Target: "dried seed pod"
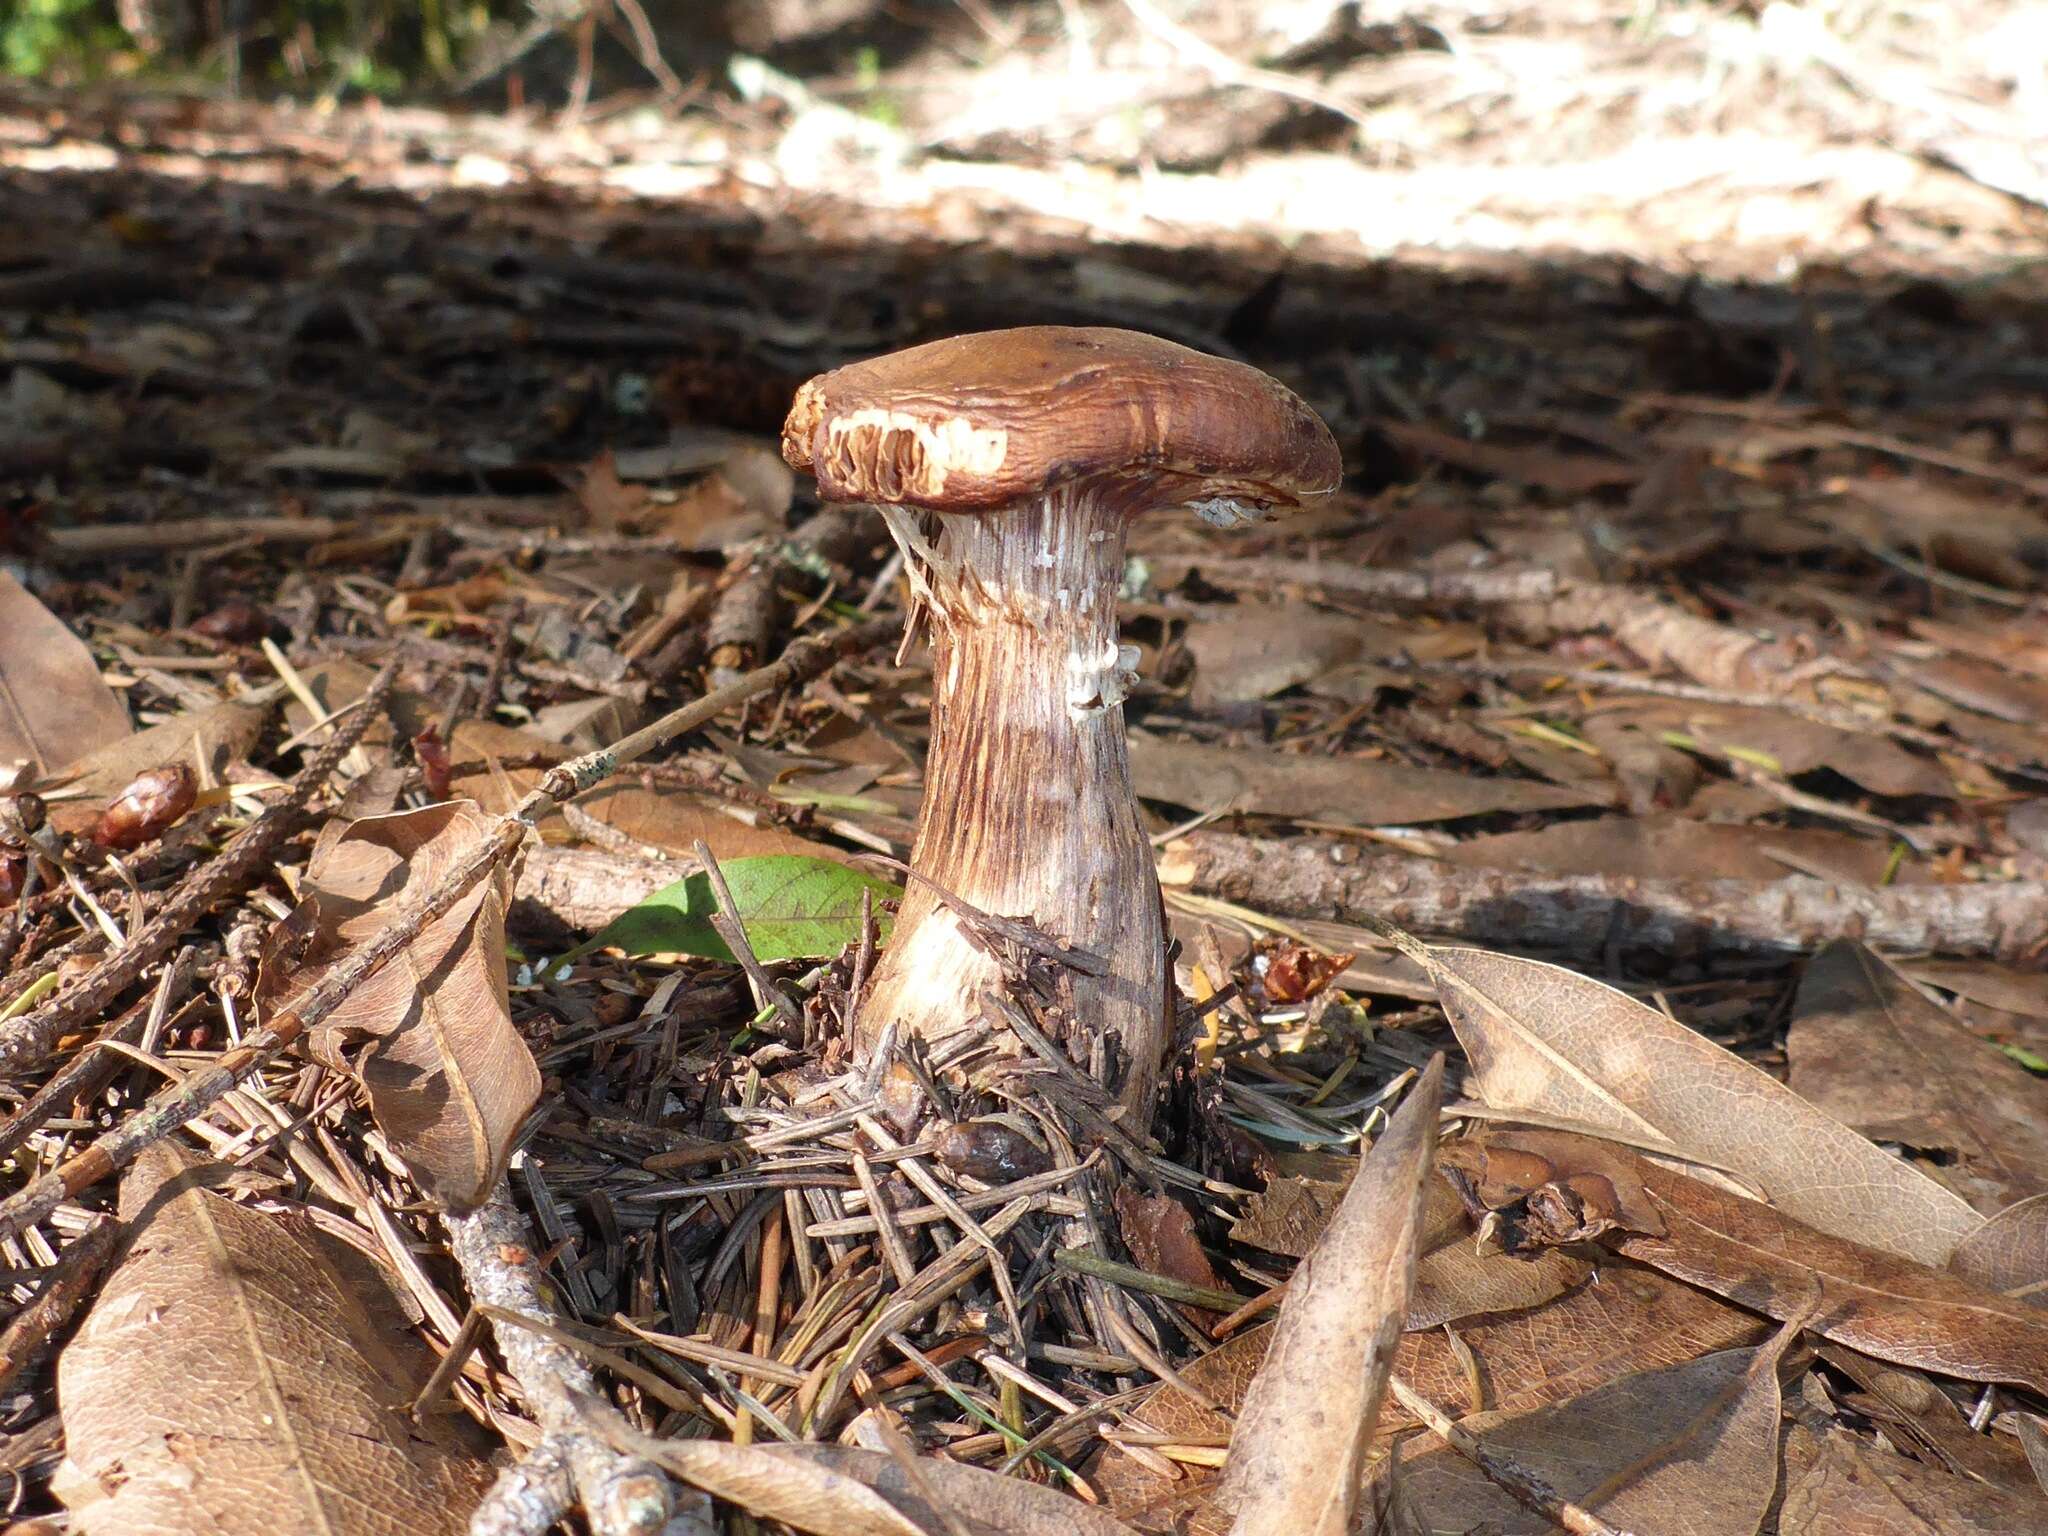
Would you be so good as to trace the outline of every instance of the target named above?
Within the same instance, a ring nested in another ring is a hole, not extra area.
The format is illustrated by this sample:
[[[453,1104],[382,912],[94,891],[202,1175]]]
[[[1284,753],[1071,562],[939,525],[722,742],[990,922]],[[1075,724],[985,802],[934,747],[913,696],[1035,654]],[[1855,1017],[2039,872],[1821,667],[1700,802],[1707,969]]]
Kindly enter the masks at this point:
[[[244,645],[257,643],[270,631],[271,620],[261,609],[244,599],[231,599],[193,622],[189,628],[195,634],[229,644]]]
[[[893,1061],[884,1073],[880,1085],[880,1102],[883,1118],[900,1136],[913,1137],[925,1108],[925,1096],[915,1074],[900,1061]]]
[[[451,765],[453,760],[437,726],[430,724],[412,738],[411,745],[415,758],[421,769],[424,786],[430,798],[436,801],[444,801],[452,797]]]
[[[935,1155],[947,1168],[989,1184],[1002,1185],[1051,1170],[1051,1156],[1021,1131],[997,1121],[968,1121],[951,1124],[938,1138]]]
[[[46,823],[46,807],[40,796],[28,791],[23,791],[8,798],[0,807],[0,835],[8,840],[25,846],[31,843]]]
[[[94,830],[93,839],[99,847],[126,851],[160,836],[194,807],[197,797],[197,779],[190,767],[182,763],[171,763],[145,772],[132,781],[107,807]]]

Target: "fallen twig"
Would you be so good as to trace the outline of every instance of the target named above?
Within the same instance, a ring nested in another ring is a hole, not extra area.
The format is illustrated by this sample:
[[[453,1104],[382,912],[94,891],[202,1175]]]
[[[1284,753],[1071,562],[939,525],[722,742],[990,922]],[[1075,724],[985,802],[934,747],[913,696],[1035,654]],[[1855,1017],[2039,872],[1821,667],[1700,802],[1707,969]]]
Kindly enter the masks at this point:
[[[1576,1536],[1631,1536],[1558,1494],[1545,1482],[1507,1458],[1494,1453],[1469,1432],[1462,1429],[1437,1406],[1413,1390],[1399,1375],[1389,1378],[1389,1390],[1399,1403],[1482,1471],[1486,1477],[1522,1505]]]
[[[0,1336],[0,1389],[11,1388],[20,1376],[40,1359],[51,1339],[64,1328],[91,1288],[113,1250],[121,1224],[104,1218],[61,1252],[55,1268],[33,1299],[14,1316]]]
[[[544,1533],[564,1511],[547,1507],[565,1490],[554,1468],[563,1467],[596,1536],[634,1536],[659,1531],[666,1523],[674,1501],[666,1476],[649,1462],[615,1452],[591,1419],[586,1404],[599,1401],[597,1382],[587,1363],[546,1333],[493,1319],[497,1343],[533,1414],[548,1436],[536,1449],[551,1452],[506,1470],[483,1504],[491,1531],[519,1530],[504,1517],[516,1509],[520,1517],[550,1516],[522,1529]],[[512,1202],[508,1185],[501,1179],[484,1205],[465,1215],[443,1217],[466,1286],[476,1303],[553,1327],[559,1317],[548,1301],[537,1248],[527,1221]]]
[[[1666,955],[1799,952],[1845,936],[1894,952],[1924,951],[2026,962],[2048,950],[2048,883],[2019,881],[1874,887],[1838,884],[1797,874],[1780,880],[1688,879],[1650,880],[1608,875],[1559,875],[1473,868],[1325,842],[1299,842],[1198,831],[1172,845],[1160,858],[1161,884],[1214,895],[1276,915],[1352,921],[1367,913],[1418,931],[1453,935],[1479,943],[1599,954],[1609,944],[1650,947]]]

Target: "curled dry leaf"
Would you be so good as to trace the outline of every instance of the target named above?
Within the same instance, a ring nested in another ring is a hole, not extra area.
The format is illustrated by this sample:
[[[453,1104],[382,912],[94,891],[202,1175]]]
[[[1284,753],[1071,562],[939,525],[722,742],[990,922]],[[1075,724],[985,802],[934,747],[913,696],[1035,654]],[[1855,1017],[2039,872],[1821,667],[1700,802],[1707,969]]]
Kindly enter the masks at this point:
[[[1959,1245],[1949,1264],[1950,1272],[2028,1305],[2048,1308],[2048,1195],[2038,1195],[2005,1208]]]
[[[168,1143],[147,1151],[122,1183],[120,1212],[131,1228],[127,1249],[58,1366],[58,1389],[68,1456],[54,1483],[85,1536],[272,1536],[279,1531],[318,1531],[340,1536],[457,1536],[490,1480],[490,1465],[456,1438],[446,1417],[413,1422],[406,1407],[431,1374],[433,1358],[414,1338],[386,1288],[355,1253],[296,1216],[256,1210],[205,1188],[208,1171]]]
[[[1618,1529],[1678,1536],[1755,1536],[1775,1495],[1781,1400],[1777,1366],[1799,1331],[1788,1327],[1763,1347],[1722,1351],[1664,1369],[1630,1375],[1568,1402],[1525,1412],[1496,1412],[1467,1417],[1459,1424],[1486,1447]],[[1504,1536],[1549,1536],[1553,1525],[1516,1502],[1448,1444],[1429,1436],[1408,1440],[1396,1458],[1399,1495],[1426,1530],[1486,1530]]]
[[[1809,963],[1799,988],[1786,1047],[1792,1088],[1819,1108],[1873,1139],[1952,1153],[1963,1165],[1951,1175],[1987,1214],[2026,1197],[2048,1192],[2048,1085],[1962,1026],[1873,952],[1845,939],[1825,948]]]
[[[8,572],[0,569],[0,635],[7,637],[0,649],[0,769],[25,761],[39,778],[80,754],[126,737],[131,730],[125,707],[103,680],[87,646]]]
[[[1786,1213],[1672,1171],[1612,1143],[1556,1132],[1490,1132],[1445,1147],[1442,1158],[1502,1220],[1498,1229],[1510,1247],[1524,1240],[1541,1245],[1599,1236],[1622,1254],[1754,1310],[1783,1320],[1810,1315],[1812,1331],[1879,1359],[1965,1380],[2005,1382],[2048,1391],[2048,1315],[1955,1276],[1806,1226]],[[1659,1230],[1645,1230],[1647,1208]]]
[[[1818,1110],[1755,1066],[1621,992],[1560,967],[1471,948],[1434,947],[1406,938],[1402,946],[1428,968],[1472,1067],[1477,1096],[1496,1109],[1565,1120],[1735,1173],[1759,1187],[1778,1209],[1822,1231],[1938,1268],[1982,1220],[1961,1197]]]
[[[1359,1168],[1344,1201],[1290,1283],[1268,1354],[1249,1390],[1234,1434],[1219,1499],[1234,1514],[1233,1536],[1345,1536],[1351,1528],[1379,1404],[1400,1335],[1412,1283],[1441,1099],[1443,1057],[1436,1056]]]
[[[426,928],[401,956],[353,992],[311,1036],[311,1048],[322,1060],[354,1074],[363,1084],[378,1126],[423,1188],[446,1209],[460,1212],[481,1203],[501,1171],[512,1140],[539,1096],[540,1074],[508,1013],[504,920],[510,874],[502,867]],[[467,801],[354,821],[337,836],[323,836],[308,870],[306,899],[267,941],[256,990],[260,1007],[286,1004],[425,893],[487,835],[491,821]]]

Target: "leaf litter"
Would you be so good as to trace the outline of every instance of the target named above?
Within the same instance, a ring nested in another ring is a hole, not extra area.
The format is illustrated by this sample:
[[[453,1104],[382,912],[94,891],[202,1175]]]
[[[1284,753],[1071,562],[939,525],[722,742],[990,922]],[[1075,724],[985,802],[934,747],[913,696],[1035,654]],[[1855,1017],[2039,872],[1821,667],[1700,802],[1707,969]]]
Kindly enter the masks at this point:
[[[2048,1497],[2012,1472],[2040,1450],[2048,1213],[2038,1180],[2048,864],[2040,642],[2047,453],[2006,278],[1939,267],[1675,281],[1653,267],[1466,274],[1400,261],[1371,274],[1314,234],[1285,269],[1242,239],[1068,249],[1059,219],[1021,207],[935,242],[947,211],[807,192],[800,214],[745,181],[624,212],[584,189],[588,162],[525,126],[493,149],[430,113],[355,139],[279,108],[236,108],[292,130],[255,150],[223,107],[134,108],[120,142],[236,157],[268,185],[253,203],[139,170],[19,172],[104,136],[96,100],[20,105],[9,89],[0,212],[35,206],[0,293],[1,544],[0,1040],[8,1073],[8,1359],[38,1360],[8,1405],[22,1516],[99,1527],[273,1527],[290,1500],[351,1486],[447,1529],[629,1528],[632,1512],[839,1532],[1548,1528],[1560,1512],[1645,1531],[2041,1530]],[[1048,1022],[1029,932],[983,930],[1018,979],[1003,1016],[1029,1068],[1005,1075],[907,1050],[872,1080],[844,1051],[848,1004],[886,942],[919,795],[929,661],[861,627],[908,604],[871,524],[811,505],[771,441],[794,384],[824,368],[938,334],[1041,319],[1134,325],[1244,354],[1307,394],[1347,445],[1348,488],[1315,513],[1221,539],[1159,518],[1138,529],[1123,596],[1134,770],[1167,875],[1183,1040],[1155,1119],[1120,1116]],[[822,645],[609,779],[561,784],[572,762],[777,656]],[[377,188],[502,153],[540,171],[430,223]],[[90,839],[110,805],[189,769],[192,804],[126,848]],[[1550,1170],[1469,1202],[1443,1174],[1489,1145]],[[1934,206],[1996,245],[2009,204],[1950,169]],[[317,199],[294,182],[315,147],[365,178]],[[769,145],[787,125],[735,104],[727,129]],[[113,1269],[95,1277],[96,1221],[127,1223]],[[253,218],[276,255],[251,266],[228,233]],[[1305,57],[1364,59],[1341,27]],[[279,1387],[286,1414],[222,1426]],[[340,984],[410,919],[382,970]],[[1417,1077],[1446,1051],[1442,1105]],[[1921,363],[1967,356],[1947,389]],[[1456,1444],[1404,1400],[1454,1416]],[[827,242],[848,286],[816,282]],[[378,1529],[358,1500],[332,1526]]]

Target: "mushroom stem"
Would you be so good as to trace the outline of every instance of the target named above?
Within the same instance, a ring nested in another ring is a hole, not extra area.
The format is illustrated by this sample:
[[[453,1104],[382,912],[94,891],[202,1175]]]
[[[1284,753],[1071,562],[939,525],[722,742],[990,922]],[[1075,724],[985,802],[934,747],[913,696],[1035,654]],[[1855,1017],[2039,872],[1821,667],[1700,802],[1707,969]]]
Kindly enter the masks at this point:
[[[1104,975],[1062,969],[1057,980],[1069,1052],[1145,1121],[1167,1039],[1168,998],[1162,905],[1150,847],[1141,825],[1129,775],[1121,701],[1131,673],[1117,643],[1115,600],[1122,571],[1127,507],[1099,493],[1068,488],[990,515],[945,517],[935,552],[905,552],[918,562],[934,645],[932,727],[912,869],[986,913],[1030,919],[1048,934],[1105,960]],[[889,1023],[934,1045],[993,1024],[980,997],[1001,982],[997,962],[963,933],[959,920],[932,886],[914,880],[855,1022],[858,1047],[871,1051]]]

